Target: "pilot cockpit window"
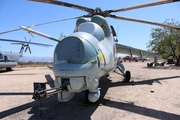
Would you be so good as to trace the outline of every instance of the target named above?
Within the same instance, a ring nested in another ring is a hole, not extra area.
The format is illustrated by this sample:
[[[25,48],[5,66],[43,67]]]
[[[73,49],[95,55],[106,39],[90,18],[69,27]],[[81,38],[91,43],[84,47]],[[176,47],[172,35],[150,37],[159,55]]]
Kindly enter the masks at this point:
[[[105,35],[103,29],[97,24],[93,22],[86,22],[81,24],[80,24],[78,28],[79,33],[80,32],[84,32],[88,33],[92,35],[99,41],[103,40],[105,37]]]
[[[87,18],[82,17],[80,18],[76,21],[76,26],[73,32],[74,34],[74,32],[78,32],[78,31],[80,24],[87,22],[89,22],[89,19]]]

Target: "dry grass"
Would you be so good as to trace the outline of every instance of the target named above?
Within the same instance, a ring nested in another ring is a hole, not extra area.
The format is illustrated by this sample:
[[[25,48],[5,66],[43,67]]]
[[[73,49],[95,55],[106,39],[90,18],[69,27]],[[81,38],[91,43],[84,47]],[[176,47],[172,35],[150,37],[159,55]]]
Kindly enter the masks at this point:
[[[19,68],[30,67],[41,67],[48,66],[52,66],[52,62],[30,62],[32,61],[26,63],[20,62],[17,63],[19,64],[15,67]]]

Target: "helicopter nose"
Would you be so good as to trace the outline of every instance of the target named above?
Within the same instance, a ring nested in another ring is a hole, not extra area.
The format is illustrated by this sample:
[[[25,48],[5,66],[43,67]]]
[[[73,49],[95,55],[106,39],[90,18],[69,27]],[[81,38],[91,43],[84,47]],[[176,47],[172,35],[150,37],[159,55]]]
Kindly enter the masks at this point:
[[[55,49],[54,54],[54,63],[57,63],[61,61],[66,61],[67,63],[82,64],[86,63],[96,57],[98,53],[99,48],[98,46],[98,42],[96,38],[90,34],[81,32],[77,32],[79,33],[74,33],[71,35],[69,35],[63,39],[62,40],[62,41],[58,43]]]

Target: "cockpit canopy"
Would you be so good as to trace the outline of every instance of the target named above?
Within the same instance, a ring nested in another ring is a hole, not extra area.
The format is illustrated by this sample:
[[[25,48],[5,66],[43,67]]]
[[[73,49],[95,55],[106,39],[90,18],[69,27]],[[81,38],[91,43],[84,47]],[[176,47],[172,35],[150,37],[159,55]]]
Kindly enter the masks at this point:
[[[78,32],[71,34],[63,39],[62,40],[62,41],[58,43],[55,49],[54,58],[54,63],[57,63],[61,61],[67,61],[69,63],[83,64],[88,62],[96,57],[98,53],[99,49],[98,42],[96,38],[90,34],[85,32]]]
[[[105,37],[103,29],[97,24],[93,22],[84,22],[86,23],[81,23],[77,29],[77,32],[84,32],[88,33],[92,35],[99,41],[103,40]]]

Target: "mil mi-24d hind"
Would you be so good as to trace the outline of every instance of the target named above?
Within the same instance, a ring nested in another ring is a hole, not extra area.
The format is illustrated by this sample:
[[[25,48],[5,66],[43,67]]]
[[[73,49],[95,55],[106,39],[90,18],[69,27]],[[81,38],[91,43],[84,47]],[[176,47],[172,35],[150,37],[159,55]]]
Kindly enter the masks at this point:
[[[146,51],[116,43],[118,39],[115,39],[116,34],[114,28],[110,25],[106,19],[108,17],[120,20],[125,20],[155,25],[176,29],[180,30],[180,28],[178,27],[163,24],[154,22],[125,17],[117,16],[110,13],[117,12],[121,12],[141,8],[170,3],[174,2],[178,2],[180,0],[171,0],[159,1],[130,7],[113,10],[107,10],[103,11],[99,8],[94,9],[70,3],[60,1],[52,0],[29,0],[32,1],[53,4],[76,9],[88,12],[88,14],[70,19],[77,19],[75,28],[74,32],[65,36],[60,39],[57,39],[51,36],[32,29],[28,27],[21,26],[18,30],[21,29],[30,32],[57,42],[56,47],[54,51],[54,60],[52,68],[55,76],[55,82],[54,80],[55,87],[49,90],[35,89],[33,97],[36,100],[46,97],[55,93],[59,94],[58,95],[58,100],[61,102],[65,102],[70,100],[74,95],[74,93],[79,92],[86,90],[86,94],[87,98],[90,102],[96,102],[100,97],[99,79],[103,76],[108,76],[109,72],[115,69],[119,69],[126,82],[129,82],[131,77],[130,71],[125,71],[123,64],[117,61],[116,52],[121,53],[130,54],[149,57],[157,57],[157,53]],[[52,21],[54,22],[63,21],[68,19],[61,19],[63,20]],[[12,31],[7,31],[0,34],[7,33]],[[53,23],[51,22],[43,23],[44,24]],[[48,92],[53,89],[55,91]],[[36,26],[41,24],[37,24]]]
[[[0,41],[7,42],[14,42],[10,44],[18,45],[22,45],[21,46],[19,53],[17,52],[10,52],[0,51],[0,69],[1,69],[5,68],[7,72],[8,71],[11,71],[12,69],[12,67],[14,67],[18,65],[18,63],[17,63],[20,57],[23,57],[23,52],[25,49],[25,53],[28,49],[31,54],[31,48],[30,50],[29,44],[37,45],[46,47],[53,46],[51,45],[38,43],[25,41],[16,40],[8,39],[0,39]],[[26,41],[26,38],[25,39]]]

